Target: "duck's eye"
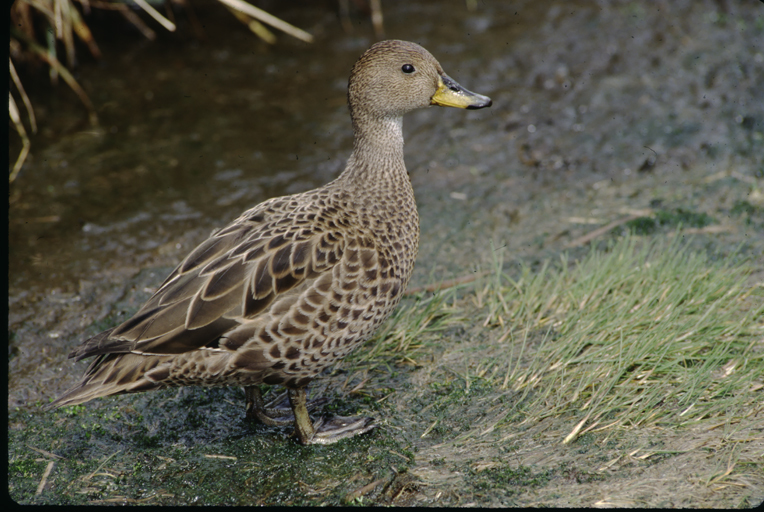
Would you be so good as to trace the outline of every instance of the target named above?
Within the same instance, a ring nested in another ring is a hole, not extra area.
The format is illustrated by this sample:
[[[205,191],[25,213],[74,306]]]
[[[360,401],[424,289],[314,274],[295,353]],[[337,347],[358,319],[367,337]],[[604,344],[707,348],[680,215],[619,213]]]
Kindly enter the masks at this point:
[[[403,72],[409,74],[414,72],[415,70],[414,66],[410,64],[404,64],[401,69],[402,69]]]

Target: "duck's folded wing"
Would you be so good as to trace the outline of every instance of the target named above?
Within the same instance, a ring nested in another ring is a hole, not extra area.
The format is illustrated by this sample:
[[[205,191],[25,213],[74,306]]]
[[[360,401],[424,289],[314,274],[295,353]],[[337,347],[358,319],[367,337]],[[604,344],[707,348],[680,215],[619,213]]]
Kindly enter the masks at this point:
[[[342,257],[344,242],[341,230],[290,224],[283,226],[273,222],[256,222],[240,219],[212,236],[190,253],[142,308],[129,320],[86,341],[69,355],[77,360],[97,355],[113,353],[179,354],[214,344],[224,333],[255,318],[280,296],[331,269]]]

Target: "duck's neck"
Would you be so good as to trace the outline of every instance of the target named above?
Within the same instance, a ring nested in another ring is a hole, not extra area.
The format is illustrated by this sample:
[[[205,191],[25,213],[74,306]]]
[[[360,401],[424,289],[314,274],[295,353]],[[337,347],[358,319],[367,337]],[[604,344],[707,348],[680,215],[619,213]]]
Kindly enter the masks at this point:
[[[374,188],[378,189],[392,186],[401,181],[409,182],[408,174],[405,167],[403,151],[402,117],[397,117],[370,120],[365,118],[361,123],[353,119],[354,137],[354,148],[346,167],[339,179],[353,184],[362,189]]]

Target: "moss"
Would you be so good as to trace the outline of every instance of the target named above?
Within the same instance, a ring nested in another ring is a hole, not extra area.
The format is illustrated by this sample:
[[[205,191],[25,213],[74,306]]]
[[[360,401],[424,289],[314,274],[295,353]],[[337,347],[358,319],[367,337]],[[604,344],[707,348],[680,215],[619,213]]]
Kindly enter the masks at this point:
[[[137,447],[143,449],[150,449],[160,447],[162,439],[159,435],[150,435],[145,432],[139,432],[133,436],[132,440]]]
[[[679,226],[688,227],[701,228],[716,222],[713,218],[704,212],[695,212],[681,208],[677,208],[673,210],[656,210],[653,217],[639,217],[626,223],[625,227],[636,235],[649,235],[654,233],[660,228],[665,227],[674,228]]]
[[[22,503],[53,504],[86,504],[101,501],[150,504],[197,503],[220,505],[292,505],[341,504],[349,493],[381,478],[392,478],[391,468],[404,473],[416,458],[414,447],[395,437],[382,426],[368,434],[329,446],[300,446],[288,435],[291,429],[266,427],[244,419],[241,391],[237,389],[190,389],[182,391],[165,390],[149,394],[109,398],[52,412],[16,410],[9,419],[16,428],[9,431],[10,459],[14,461],[9,488],[13,498]],[[65,458],[56,462],[48,489],[38,496],[34,495],[46,463],[32,460],[39,455],[26,447],[33,446]],[[362,398],[343,398],[336,409],[342,413],[365,410]]]
[[[673,227],[681,225],[687,227],[691,227],[702,228],[714,222],[714,218],[703,212],[694,212],[680,208],[678,208],[672,211],[660,210],[656,213],[656,218],[660,226],[668,226]]]
[[[42,473],[45,467],[45,463],[41,461],[37,461],[32,459],[22,459],[9,462],[8,468],[9,476],[14,476],[26,478],[30,478],[39,477]]]
[[[744,221],[746,225],[757,228],[758,227],[764,227],[764,208],[756,206],[745,200],[738,200],[730,210],[730,214],[737,217],[745,217]]]
[[[737,200],[729,212],[733,215],[738,216],[745,214],[750,216],[757,212],[759,209],[747,201],[741,200]]]
[[[651,217],[639,217],[626,223],[626,227],[635,234],[640,235],[644,235],[651,234],[655,232],[657,228],[657,224],[656,220]]]

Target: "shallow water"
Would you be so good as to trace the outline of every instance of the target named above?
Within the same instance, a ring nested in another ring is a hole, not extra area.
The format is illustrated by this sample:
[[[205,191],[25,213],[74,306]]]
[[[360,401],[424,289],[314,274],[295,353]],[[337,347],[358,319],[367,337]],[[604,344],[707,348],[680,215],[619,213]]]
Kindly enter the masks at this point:
[[[571,240],[643,208],[685,209],[710,214],[719,229],[710,235],[714,247],[742,247],[750,255],[764,252],[764,223],[757,217],[745,224],[731,214],[737,203],[763,207],[764,158],[764,9],[754,3],[710,2],[482,2],[470,13],[462,0],[443,2],[385,2],[386,37],[417,41],[433,53],[449,75],[471,90],[493,97],[493,108],[472,112],[435,108],[410,114],[404,121],[407,163],[418,200],[422,232],[420,254],[411,286],[466,275],[489,266],[498,248],[504,248],[504,260],[534,261],[559,254]],[[342,32],[332,3],[283,10],[274,2],[271,11],[317,36],[312,46],[279,34],[279,44],[269,47],[255,38],[217,4],[195,7],[204,20],[207,42],[197,41],[181,16],[178,34],[158,33],[159,41],[150,43],[120,23],[104,23],[94,31],[105,57],[98,65],[82,53],[77,77],[96,105],[101,126],[89,128],[75,97],[62,85],[51,91],[43,73],[22,75],[36,108],[41,134],[33,139],[32,155],[10,191],[9,249],[9,408],[51,398],[76,381],[86,365],[66,360],[66,353],[110,319],[136,310],[174,265],[213,230],[268,197],[311,189],[338,176],[350,151],[352,136],[345,102],[348,71],[360,54],[375,41],[367,18],[357,14],[353,34]],[[13,161],[20,145],[12,134],[10,156]]]

